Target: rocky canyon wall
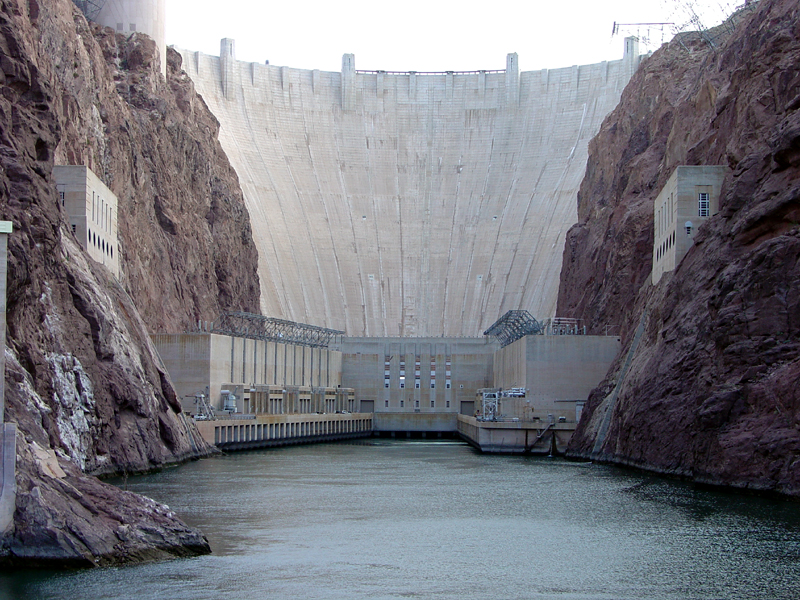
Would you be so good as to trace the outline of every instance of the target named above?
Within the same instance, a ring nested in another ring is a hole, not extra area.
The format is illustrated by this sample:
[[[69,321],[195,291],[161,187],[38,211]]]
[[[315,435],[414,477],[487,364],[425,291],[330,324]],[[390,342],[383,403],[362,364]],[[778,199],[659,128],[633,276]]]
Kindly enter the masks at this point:
[[[69,0],[0,0],[0,218],[14,222],[9,239],[6,419],[18,423],[16,532],[0,548],[5,561],[35,563],[103,564],[208,551],[206,540],[164,507],[85,475],[147,470],[210,452],[181,410],[170,380],[149,340],[148,332],[181,330],[198,320],[213,320],[223,308],[258,311],[257,259],[238,181],[217,141],[218,125],[180,68],[180,56],[171,52],[166,82],[159,72],[155,44],[144,36],[123,37],[89,24]],[[72,235],[52,177],[53,164],[86,164],[119,197],[119,248],[122,272],[119,280],[91,260]]]
[[[800,175],[800,4],[795,0],[763,0],[706,35],[682,34],[644,61],[590,146],[590,156],[578,199],[579,220],[567,237],[558,303],[559,315],[583,318],[593,332],[621,333],[625,348],[606,379],[591,395],[569,453],[684,476],[698,482],[800,496]],[[654,286],[650,285],[654,199],[677,165],[726,165],[731,168],[722,190],[719,212],[699,228],[693,247],[675,269]]]

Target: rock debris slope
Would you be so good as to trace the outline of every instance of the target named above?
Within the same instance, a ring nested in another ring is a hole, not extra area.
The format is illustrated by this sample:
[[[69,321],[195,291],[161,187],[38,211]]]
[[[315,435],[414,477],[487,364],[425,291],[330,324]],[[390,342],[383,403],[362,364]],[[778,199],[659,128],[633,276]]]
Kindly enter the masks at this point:
[[[691,478],[699,482],[800,496],[800,110],[800,4],[795,0],[763,0],[708,35],[681,35],[645,61],[625,90],[619,107],[608,117],[590,146],[590,158],[578,198],[579,222],[568,234],[558,302],[560,315],[583,318],[596,333],[608,326],[623,336],[624,350],[604,383],[592,394],[570,448],[572,455],[598,458]],[[699,229],[695,244],[673,273],[668,273],[654,288],[650,283],[653,224],[653,200],[676,166],[681,165],[729,165],[731,170],[722,190],[719,213]]]
[[[2,542],[2,554],[8,562],[103,564],[209,551],[204,536],[181,523],[167,508],[85,475],[135,472],[210,453],[181,409],[172,386],[149,340],[148,331],[179,331],[197,320],[213,320],[222,308],[258,310],[258,285],[255,251],[238,181],[217,141],[218,125],[180,69],[180,56],[171,53],[166,83],[158,72],[154,42],[138,34],[128,38],[89,25],[69,0],[33,1],[0,0],[0,218],[14,222],[9,248],[6,419],[18,423],[18,488],[15,536]],[[88,257],[71,234],[52,179],[53,163],[89,165],[119,198],[119,241],[122,269],[120,282]]]

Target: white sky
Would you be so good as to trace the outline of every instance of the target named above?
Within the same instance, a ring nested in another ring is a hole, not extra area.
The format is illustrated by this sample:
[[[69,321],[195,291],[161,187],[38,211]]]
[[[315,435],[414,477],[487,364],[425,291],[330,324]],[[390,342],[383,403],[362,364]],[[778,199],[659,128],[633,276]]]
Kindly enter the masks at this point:
[[[693,10],[699,13],[706,28],[720,22],[724,11],[745,0],[579,0],[543,1],[405,0],[395,3],[361,0],[282,0],[275,2],[248,0],[167,0],[167,44],[218,56],[220,39],[227,36],[236,40],[236,59],[297,68],[340,71],[342,53],[354,53],[356,69],[436,71],[451,70],[504,69],[507,52],[518,52],[520,69],[526,71],[621,59],[624,36],[611,37],[613,23],[672,22],[685,25]],[[663,34],[653,28],[648,33],[660,43]],[[665,41],[673,37],[671,28],[664,32]],[[647,28],[641,28],[640,35],[648,35]]]

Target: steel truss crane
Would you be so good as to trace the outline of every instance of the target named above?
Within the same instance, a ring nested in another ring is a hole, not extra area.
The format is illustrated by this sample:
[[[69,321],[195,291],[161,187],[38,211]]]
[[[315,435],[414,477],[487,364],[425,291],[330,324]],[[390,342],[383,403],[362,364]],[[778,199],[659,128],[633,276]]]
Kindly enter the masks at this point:
[[[483,335],[488,336],[495,336],[500,342],[502,348],[518,340],[527,335],[537,335],[544,334],[544,327],[526,310],[511,310],[506,313],[484,332]]]
[[[213,324],[212,333],[269,341],[274,341],[294,344],[316,348],[327,348],[332,339],[338,336],[344,335],[345,332],[244,312],[234,311],[228,311],[221,314],[219,320]]]
[[[94,21],[106,3],[106,0],[73,0],[74,4],[80,9],[89,21]]]

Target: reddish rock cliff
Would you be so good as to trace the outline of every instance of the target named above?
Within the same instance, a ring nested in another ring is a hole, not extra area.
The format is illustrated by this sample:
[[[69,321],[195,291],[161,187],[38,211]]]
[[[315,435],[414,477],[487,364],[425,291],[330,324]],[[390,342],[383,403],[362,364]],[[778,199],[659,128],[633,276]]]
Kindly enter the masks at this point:
[[[579,223],[570,230],[565,249],[558,314],[581,318],[598,334],[607,326],[623,337],[624,350],[605,381],[591,396],[570,447],[571,455],[598,458],[691,478],[700,482],[800,496],[800,110],[800,3],[796,0],[763,0],[733,21],[705,36],[683,34],[645,60],[590,147],[590,157],[579,197]],[[730,165],[720,201],[720,212],[699,229],[695,245],[678,266],[654,287],[650,283],[654,199],[676,165]]]
[[[258,310],[256,255],[238,181],[217,141],[218,125],[180,69],[179,55],[171,53],[166,83],[157,71],[154,42],[138,34],[128,38],[89,25],[69,0],[0,0],[0,217],[15,224],[9,247],[6,418],[19,424],[16,533],[1,543],[5,560],[99,564],[208,551],[203,535],[186,527],[166,508],[84,475],[147,470],[210,452],[181,411],[171,383],[149,341],[148,331],[180,331],[197,320],[213,320],[221,309]],[[119,243],[122,273],[119,281],[88,257],[71,234],[52,179],[53,163],[89,165],[119,198]]]

